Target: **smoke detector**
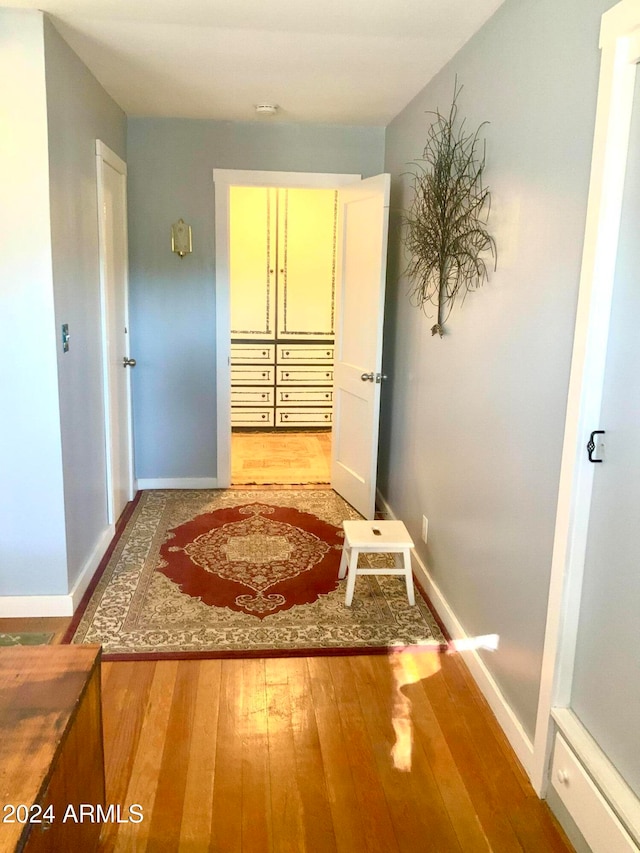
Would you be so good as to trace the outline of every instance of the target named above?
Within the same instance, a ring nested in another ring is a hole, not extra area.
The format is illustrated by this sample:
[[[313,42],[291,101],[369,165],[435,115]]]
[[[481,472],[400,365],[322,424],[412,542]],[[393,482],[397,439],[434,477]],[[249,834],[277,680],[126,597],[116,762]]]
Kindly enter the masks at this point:
[[[256,104],[255,110],[258,115],[271,116],[275,115],[278,109],[278,106],[274,104],[266,102]]]

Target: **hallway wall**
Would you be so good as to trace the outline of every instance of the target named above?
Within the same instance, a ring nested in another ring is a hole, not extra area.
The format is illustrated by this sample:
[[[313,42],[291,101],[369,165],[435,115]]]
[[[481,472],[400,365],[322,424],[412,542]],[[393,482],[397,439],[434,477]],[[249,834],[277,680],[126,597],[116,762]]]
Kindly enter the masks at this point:
[[[72,613],[69,593],[80,576],[94,570],[100,545],[107,533],[104,422],[102,391],[95,143],[98,136],[124,157],[126,117],[40,11],[0,9],[0,124],[11,130],[0,138],[1,227],[3,250],[0,254],[0,311],[5,329],[0,346],[0,384],[5,415],[0,426],[0,597],[0,607],[6,615]],[[60,324],[70,323],[71,351],[62,354]]]
[[[410,205],[407,163],[421,155],[432,110],[448,111],[456,77],[463,87],[458,106],[469,130],[486,120],[487,164],[485,179],[492,192],[491,226],[498,245],[498,268],[484,287],[453,308],[444,339],[429,334],[434,320],[409,304],[397,214],[392,216],[388,286],[385,368],[391,379],[384,390],[379,486],[395,513],[406,521],[437,585],[469,635],[500,634],[500,650],[482,655],[492,676],[530,738],[535,725],[568,382],[587,197],[599,66],[598,33],[601,13],[612,4],[607,0],[509,0],[387,129],[385,170],[392,173],[392,212]],[[429,517],[429,546],[420,542],[421,515]]]
[[[128,123],[131,351],[138,363],[133,375],[133,402],[137,478],[216,478],[215,270],[213,168],[375,174],[382,171],[384,160],[384,128],[249,122],[245,123],[198,120],[131,118]],[[181,259],[170,251],[170,226],[181,217],[193,228],[194,254]]]
[[[100,139],[121,157],[126,160],[126,117],[46,17],[44,31],[47,91],[52,249],[60,420],[62,444],[69,586],[72,587],[108,525],[106,491],[105,425],[103,376],[95,141]],[[60,343],[60,330],[63,323],[70,325],[70,349],[64,354]]]

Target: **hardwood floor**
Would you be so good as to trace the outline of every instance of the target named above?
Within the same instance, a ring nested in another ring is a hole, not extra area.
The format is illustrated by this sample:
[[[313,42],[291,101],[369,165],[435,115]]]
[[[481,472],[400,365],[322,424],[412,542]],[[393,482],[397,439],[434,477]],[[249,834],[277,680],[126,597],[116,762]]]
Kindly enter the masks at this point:
[[[255,484],[299,484],[328,483],[330,479],[331,451],[331,433],[327,431],[323,432],[236,432],[232,432],[232,473],[231,477],[233,485]]]
[[[537,798],[497,723],[458,654],[404,652],[397,655],[102,663],[103,711],[107,801],[126,815],[130,806],[139,803],[145,816],[141,823],[104,823],[99,851],[156,851],[240,853],[371,853],[486,853],[543,853],[573,850],[544,802]],[[0,631],[54,631],[59,643],[70,619],[0,619]]]
[[[329,850],[347,853],[450,853],[572,851],[546,804],[537,798],[497,723],[458,654],[404,652],[399,655],[102,663],[103,711],[107,799],[126,815],[129,806],[139,803],[145,816],[141,823],[104,823],[99,851],[157,851],[241,853],[324,853]],[[0,619],[0,630],[55,630],[57,643],[69,620]]]
[[[428,652],[393,658],[373,656],[201,661],[118,662],[102,664],[107,790],[107,801],[126,807],[139,802],[145,813],[140,824],[105,824],[101,838],[101,851],[215,851],[251,853],[288,850],[292,853],[430,851],[436,853],[488,851],[571,851],[547,807],[534,794],[503,735],[459,657]]]

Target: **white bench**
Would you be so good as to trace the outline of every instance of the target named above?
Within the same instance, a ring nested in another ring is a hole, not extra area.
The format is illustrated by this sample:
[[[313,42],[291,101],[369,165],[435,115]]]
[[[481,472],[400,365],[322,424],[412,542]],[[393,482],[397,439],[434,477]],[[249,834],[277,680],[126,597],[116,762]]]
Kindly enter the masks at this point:
[[[338,578],[343,579],[348,572],[345,604],[351,606],[357,575],[401,575],[405,577],[408,600],[411,605],[416,604],[411,566],[410,552],[414,544],[403,522],[395,520],[349,520],[343,522],[344,534],[344,542]],[[395,567],[374,568],[358,566],[358,558],[361,553],[387,553],[394,554]]]

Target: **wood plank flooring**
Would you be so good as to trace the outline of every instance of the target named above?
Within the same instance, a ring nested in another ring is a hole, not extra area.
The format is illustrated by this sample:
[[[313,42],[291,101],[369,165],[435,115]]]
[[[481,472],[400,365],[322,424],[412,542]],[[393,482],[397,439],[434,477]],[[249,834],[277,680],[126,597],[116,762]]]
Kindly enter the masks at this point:
[[[126,807],[138,802],[145,812],[142,824],[105,824],[101,851],[209,851],[255,853],[395,852],[568,851],[572,849],[545,804],[536,797],[497,724],[458,655],[406,652],[403,661],[382,656],[190,661],[116,662],[103,664],[103,696],[108,800]]]
[[[405,653],[400,655],[176,661],[107,662],[103,664],[103,709],[107,802],[120,806],[125,816],[130,805],[140,804],[145,817],[141,823],[106,823],[102,829],[99,851],[156,851],[240,853],[482,853],[557,853],[573,850],[545,803],[538,799],[459,654]],[[54,631],[59,643],[70,619],[0,619],[0,631]]]
[[[233,485],[258,484],[275,484],[280,485],[330,483],[331,451],[331,432],[296,432],[275,432],[233,432],[231,456],[232,460],[232,469],[231,480]]]

